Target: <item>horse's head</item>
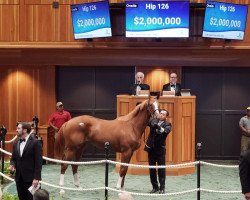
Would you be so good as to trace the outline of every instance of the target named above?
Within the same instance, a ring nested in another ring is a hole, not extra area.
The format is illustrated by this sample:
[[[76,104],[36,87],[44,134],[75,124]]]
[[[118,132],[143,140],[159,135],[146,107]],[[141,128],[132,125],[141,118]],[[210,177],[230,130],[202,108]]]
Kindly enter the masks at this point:
[[[149,113],[151,116],[152,117],[157,117],[159,114],[159,101],[158,103],[159,96],[159,92],[150,92],[150,93],[148,101],[148,105],[147,109]]]

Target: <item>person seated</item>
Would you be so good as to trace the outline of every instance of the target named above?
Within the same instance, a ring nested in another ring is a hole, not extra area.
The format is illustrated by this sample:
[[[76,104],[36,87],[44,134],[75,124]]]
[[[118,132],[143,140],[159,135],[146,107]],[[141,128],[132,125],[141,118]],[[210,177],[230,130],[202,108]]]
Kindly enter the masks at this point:
[[[175,96],[181,96],[181,84],[177,83],[178,78],[176,73],[171,73],[170,76],[170,83],[163,85],[163,87],[162,91],[175,91]]]
[[[150,90],[150,86],[146,84],[143,83],[144,79],[144,74],[141,72],[137,72],[135,76],[136,82],[132,87],[131,90],[131,94],[134,95],[138,95],[138,91],[143,90]]]

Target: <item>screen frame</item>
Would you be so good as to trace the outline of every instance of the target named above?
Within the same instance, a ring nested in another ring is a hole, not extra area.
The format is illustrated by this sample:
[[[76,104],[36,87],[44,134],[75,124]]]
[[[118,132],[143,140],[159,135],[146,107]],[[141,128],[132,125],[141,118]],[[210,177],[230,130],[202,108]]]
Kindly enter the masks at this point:
[[[88,41],[93,41],[94,38],[108,38],[113,36],[112,31],[111,15],[110,9],[110,5],[109,0],[102,0],[102,1],[86,2],[86,3],[70,4],[71,20],[73,34],[74,40],[84,40],[84,39]],[[75,29],[73,21],[72,13],[71,8],[73,6],[79,6],[84,5],[97,4],[101,2],[107,2],[108,6],[109,18],[110,27],[111,31],[111,35],[109,36],[105,36],[89,37],[75,38]]]
[[[124,5],[125,3],[125,19],[124,17],[125,23],[125,38],[131,39],[136,38],[143,38],[147,39],[149,38],[158,40],[163,39],[185,39],[190,38],[190,9],[191,5],[190,0],[172,0],[174,1],[168,0],[144,0],[146,1],[142,0],[127,0],[127,1],[125,0]],[[161,36],[157,37],[138,37],[140,36],[128,37],[126,36],[127,28],[126,26],[127,14],[126,6],[127,2],[133,2],[131,1],[136,2],[187,2],[188,4],[188,36],[184,37],[159,37]]]
[[[246,28],[247,24],[248,12],[249,12],[248,5],[246,4],[230,3],[218,1],[215,1],[211,0],[213,1],[207,0],[209,1],[206,1],[205,6],[204,18],[203,20],[202,33],[201,37],[203,38],[212,39],[219,39],[227,41],[225,42],[230,42],[232,40],[243,41],[245,36]],[[207,2],[211,2],[226,4],[241,6],[246,6],[247,8],[246,16],[245,20],[246,18],[245,22],[244,33],[243,39],[237,39],[227,38],[211,37],[204,37],[203,35],[205,22],[206,12],[207,6]]]

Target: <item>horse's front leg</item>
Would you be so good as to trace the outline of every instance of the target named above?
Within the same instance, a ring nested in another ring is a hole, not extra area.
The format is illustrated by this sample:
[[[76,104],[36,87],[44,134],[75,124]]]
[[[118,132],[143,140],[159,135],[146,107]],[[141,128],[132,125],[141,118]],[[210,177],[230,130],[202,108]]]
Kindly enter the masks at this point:
[[[125,178],[128,168],[128,166],[121,165],[120,168],[118,180],[116,188],[117,187],[119,189],[124,190],[124,184]],[[121,154],[121,162],[124,163],[129,163],[132,156],[133,152],[132,150],[129,150]]]

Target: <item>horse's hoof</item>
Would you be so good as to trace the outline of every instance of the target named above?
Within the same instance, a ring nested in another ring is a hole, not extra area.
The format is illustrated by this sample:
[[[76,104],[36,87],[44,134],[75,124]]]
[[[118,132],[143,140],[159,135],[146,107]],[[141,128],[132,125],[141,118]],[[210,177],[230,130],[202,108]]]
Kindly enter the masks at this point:
[[[61,195],[59,196],[64,196],[65,192],[62,188],[59,193]]]
[[[117,186],[116,187],[117,190],[121,190],[121,187]]]
[[[75,185],[78,189],[82,189],[82,186],[80,185]]]

